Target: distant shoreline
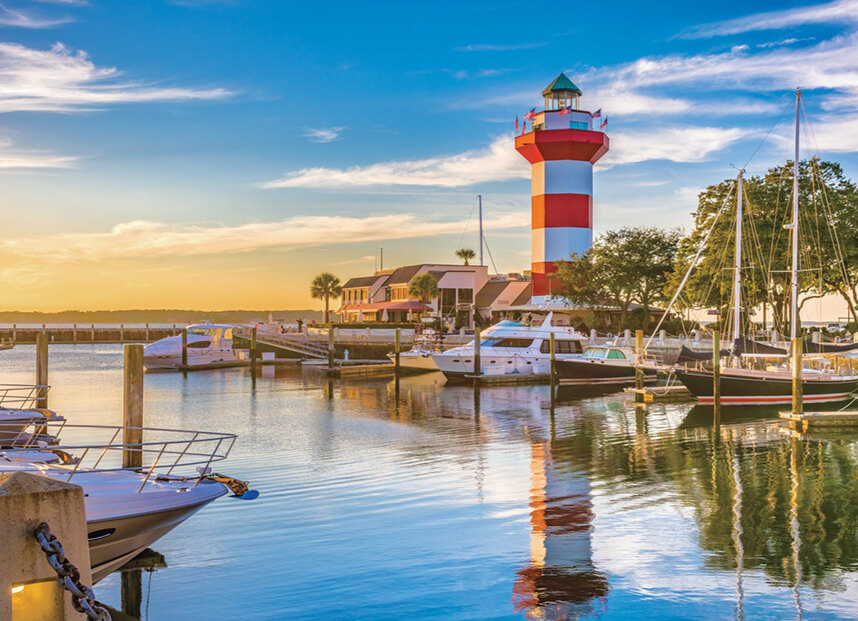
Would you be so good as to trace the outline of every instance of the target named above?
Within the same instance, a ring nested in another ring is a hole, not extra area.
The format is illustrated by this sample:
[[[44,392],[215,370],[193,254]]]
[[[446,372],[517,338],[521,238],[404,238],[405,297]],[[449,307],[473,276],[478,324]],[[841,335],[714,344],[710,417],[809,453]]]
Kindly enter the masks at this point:
[[[322,321],[322,311],[306,309],[300,310],[235,310],[213,311],[186,309],[132,309],[128,310],[112,310],[82,311],[72,310],[53,312],[21,311],[0,311],[0,323],[5,324],[106,324],[146,324],[181,324],[206,321],[229,323],[246,323],[267,321],[270,315],[274,320],[293,323],[300,319],[307,321]]]

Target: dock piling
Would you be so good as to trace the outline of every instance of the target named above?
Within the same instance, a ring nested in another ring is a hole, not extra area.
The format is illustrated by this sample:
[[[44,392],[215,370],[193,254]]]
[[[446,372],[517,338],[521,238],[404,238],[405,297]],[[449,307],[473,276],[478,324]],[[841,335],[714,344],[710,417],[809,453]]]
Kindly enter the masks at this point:
[[[48,354],[49,346],[48,332],[42,331],[36,335],[36,384],[40,386],[44,386],[48,385],[48,364],[49,358]],[[48,395],[46,389],[40,389],[36,404],[36,408],[45,409],[48,407]]]
[[[77,324],[75,323],[73,324],[72,333],[72,339],[75,344],[77,341]]]
[[[330,326],[328,332],[328,367],[333,369],[335,360],[335,337],[334,330],[333,326]]]
[[[549,375],[549,383],[551,399],[552,405],[555,397],[557,383],[556,362],[556,346],[555,333],[551,332],[549,335],[549,354],[550,358]]]
[[[95,324],[91,324],[90,333],[90,339],[92,343],[95,343],[96,338],[95,334]]]
[[[474,331],[474,375],[478,378],[481,374],[481,328],[477,325]]]
[[[716,415],[720,414],[721,400],[721,379],[720,356],[720,332],[717,328],[712,330],[713,350],[713,357],[712,361],[713,365],[713,407]]]
[[[123,450],[123,468],[132,468],[136,469],[142,467],[142,448],[130,448],[126,445],[140,445],[143,440],[143,345],[137,344],[129,344],[124,347],[124,384],[123,407],[123,442],[126,446]]]
[[[119,338],[120,342],[124,342],[124,324],[120,324]]]
[[[182,344],[181,363],[183,368],[186,368],[188,364],[188,338],[187,327],[182,329]]]
[[[251,368],[255,367],[257,354],[257,345],[258,326],[255,324],[252,328],[251,332],[250,347],[249,356],[250,354]]]
[[[638,328],[635,332],[635,352],[636,356],[635,361],[635,386],[636,390],[644,390],[644,370],[642,365],[642,361],[644,349],[644,331]]]
[[[400,372],[400,364],[401,342],[401,328],[395,328],[394,352],[394,356],[395,374],[398,376]]]
[[[145,325],[145,339],[148,343],[151,339],[150,338],[150,324],[147,322]]]
[[[797,415],[801,415],[803,411],[802,358],[802,352],[803,345],[801,337],[792,338],[792,414]]]

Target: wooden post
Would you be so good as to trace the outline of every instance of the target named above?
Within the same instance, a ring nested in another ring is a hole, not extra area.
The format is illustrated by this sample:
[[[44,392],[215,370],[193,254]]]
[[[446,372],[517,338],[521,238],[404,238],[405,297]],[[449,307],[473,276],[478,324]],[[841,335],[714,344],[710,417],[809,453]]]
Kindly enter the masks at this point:
[[[642,362],[644,347],[644,333],[642,329],[637,329],[635,333],[635,352],[636,356],[635,363],[635,386],[636,390],[641,391],[644,389],[644,372]]]
[[[15,343],[17,339],[17,324],[13,324],[12,331],[12,339],[13,343]]]
[[[395,372],[398,377],[400,370],[400,364],[401,342],[401,328],[395,328],[394,354]]]
[[[124,387],[123,410],[123,444],[140,445],[143,440],[143,345],[137,344],[125,345],[124,352]],[[123,468],[141,468],[143,461],[142,448],[130,448],[126,446],[123,450]]]
[[[95,325],[91,323],[90,335],[92,344],[93,342],[94,344],[96,340],[95,331]]]
[[[119,336],[119,340],[120,342],[124,342],[124,324],[120,324]]]
[[[92,583],[83,490],[79,485],[27,472],[19,471],[0,474],[0,619],[7,621],[80,621],[85,616],[74,610],[70,594],[62,590],[56,573],[47,562],[46,557],[33,534],[36,526],[42,522],[47,523],[52,534],[62,543],[65,555],[80,571],[80,581],[90,587]]]
[[[49,381],[48,376],[48,368],[49,356],[48,358],[49,342],[47,332],[43,330],[36,335],[36,384],[42,386],[47,386]],[[36,408],[46,409],[48,406],[48,396],[46,388],[39,391],[39,396],[36,401]]]
[[[145,325],[145,339],[148,343],[150,340],[150,324],[147,322]]]
[[[792,338],[792,413],[798,415],[803,413],[803,405],[802,364],[802,353],[803,345],[801,337]]]
[[[721,393],[720,346],[720,332],[717,328],[712,330],[713,350],[712,354],[713,356],[713,406],[716,413],[720,413],[721,399]]]
[[[550,358],[549,373],[549,379],[550,393],[552,404],[554,400],[557,381],[556,364],[556,346],[555,333],[551,332],[549,335],[549,354]]]
[[[251,328],[250,350],[249,355],[250,353],[251,365],[254,368],[256,363],[257,349],[257,340],[258,328],[256,324]]]
[[[77,324],[75,323],[74,322],[72,332],[73,342],[76,343],[77,341]]]
[[[187,327],[182,329],[182,343],[181,362],[183,369],[186,369],[188,364],[188,338]]]
[[[329,326],[328,333],[328,367],[333,369],[335,358],[335,339],[334,330],[333,326]]]
[[[481,327],[475,327],[474,340],[474,376],[481,376]]]

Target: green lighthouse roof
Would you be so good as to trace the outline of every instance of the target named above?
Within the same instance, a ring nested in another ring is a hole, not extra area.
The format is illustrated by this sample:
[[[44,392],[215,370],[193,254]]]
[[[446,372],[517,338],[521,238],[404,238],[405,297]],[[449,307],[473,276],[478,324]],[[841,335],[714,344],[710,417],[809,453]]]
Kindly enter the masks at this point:
[[[566,91],[572,91],[581,96],[582,92],[562,71],[557,78],[542,91],[542,96],[548,96],[551,92]]]

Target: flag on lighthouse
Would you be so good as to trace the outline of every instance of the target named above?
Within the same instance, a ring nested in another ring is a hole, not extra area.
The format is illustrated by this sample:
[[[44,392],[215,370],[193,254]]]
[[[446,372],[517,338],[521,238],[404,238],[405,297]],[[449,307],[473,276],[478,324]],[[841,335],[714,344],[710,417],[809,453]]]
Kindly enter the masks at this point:
[[[600,129],[605,129],[608,123],[608,118],[606,115],[600,126]]]
[[[536,115],[536,111],[535,113],[536,108],[534,106],[529,112],[524,115],[524,120],[528,120],[533,119]]]
[[[519,129],[519,120],[518,116],[516,116],[515,121],[515,131],[517,132]]]
[[[559,112],[559,116],[563,116],[563,115],[571,113],[572,109],[572,107],[570,106],[566,106]]]
[[[600,118],[601,116],[601,108],[596,111],[597,112],[591,113],[591,118]]]

